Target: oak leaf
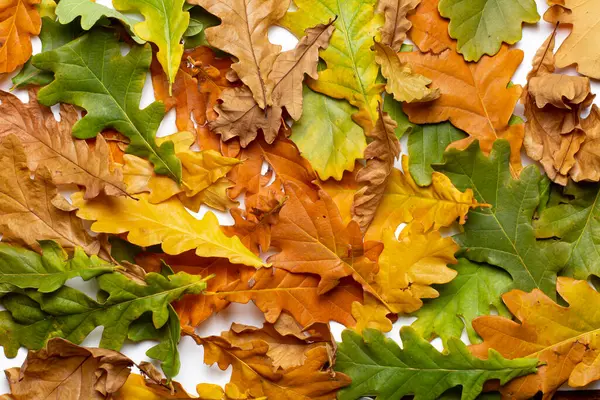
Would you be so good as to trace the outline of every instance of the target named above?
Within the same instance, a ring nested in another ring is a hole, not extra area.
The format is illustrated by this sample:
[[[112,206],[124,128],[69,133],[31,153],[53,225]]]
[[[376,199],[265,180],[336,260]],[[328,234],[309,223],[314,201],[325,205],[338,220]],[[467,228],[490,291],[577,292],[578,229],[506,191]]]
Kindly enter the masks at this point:
[[[5,73],[10,73],[25,63],[32,56],[32,50],[31,37],[36,36],[40,33],[42,22],[36,6],[40,3],[40,0],[10,0],[3,3],[0,7],[0,74]]]
[[[478,62],[484,54],[493,55],[499,51],[503,42],[513,44],[522,39],[522,23],[536,23],[540,18],[537,9],[535,0],[508,0],[500,2],[485,0],[439,0],[439,11],[442,16],[450,19],[449,30],[450,36],[458,40],[457,45],[458,52],[464,55],[465,60]]]
[[[74,107],[66,105],[61,107],[61,121],[56,121],[50,109],[38,104],[35,93],[30,91],[30,102],[23,104],[16,96],[0,90],[0,140],[12,134],[17,136],[23,144],[27,157],[29,169],[34,172],[38,167],[46,167],[50,172],[55,184],[76,184],[86,188],[85,198],[94,198],[102,192],[108,195],[126,195],[125,186],[122,181],[122,171],[110,162],[108,145],[102,136],[98,136],[93,149],[83,140],[74,140],[71,135],[71,129],[78,119],[78,114]]]
[[[422,0],[414,12],[407,17],[412,24],[412,28],[409,30],[408,35],[412,42],[423,52],[431,52],[435,54],[439,54],[448,49],[456,49],[456,42],[449,36],[448,29],[448,22],[439,14],[438,7],[439,0]]]
[[[43,399],[54,400],[103,400],[108,398],[124,385],[130,373],[130,369],[135,363],[122,354],[112,350],[81,347],[59,338],[49,340],[44,349],[37,351],[30,351],[22,367],[7,369],[5,373],[11,389],[11,393],[15,400],[39,400]]]
[[[374,54],[370,49],[374,37],[378,37],[378,31],[384,21],[383,15],[375,12],[377,0],[351,0],[343,3],[333,0],[294,0],[298,10],[288,12],[279,23],[299,38],[303,35],[306,28],[334,19],[334,30],[329,48],[321,53],[321,58],[327,63],[327,69],[319,72],[318,80],[309,80],[308,85],[312,90],[332,97],[346,100],[359,109],[353,118],[367,133],[373,128],[378,118],[377,106],[381,99],[382,86],[377,80],[379,70]]]
[[[356,320],[356,324],[353,329],[360,334],[366,329],[375,329],[384,332],[389,332],[393,329],[392,321],[388,317],[390,314],[388,307],[375,297],[367,292],[365,292],[364,295],[363,303],[355,302],[352,305],[352,315]]]
[[[470,212],[462,233],[453,237],[461,247],[459,255],[475,262],[485,262],[506,270],[513,279],[515,288],[526,290],[538,288],[551,297],[555,298],[555,282],[557,273],[562,269],[569,254],[569,244],[557,241],[544,242],[536,240],[532,223],[532,218],[541,200],[543,188],[548,179],[542,176],[535,165],[530,165],[521,172],[519,179],[514,179],[509,169],[510,145],[505,140],[496,142],[489,158],[480,150],[477,142],[473,143],[467,150],[460,151],[453,149],[445,153],[445,164],[434,166],[437,171],[441,171],[449,177],[459,190],[472,189],[478,201],[490,204],[491,208],[481,208]]]
[[[269,74],[281,47],[270,43],[267,36],[268,28],[282,18],[289,6],[289,0],[270,0],[258,3],[248,0],[227,0],[223,1],[207,0],[194,0],[190,3],[199,5],[212,14],[221,19],[221,25],[206,29],[206,38],[210,44],[236,57],[238,61],[231,66],[239,78],[250,90],[254,99],[260,108],[264,109],[273,102],[271,93],[267,90],[271,81]]]
[[[414,73],[410,65],[400,61],[397,52],[387,45],[375,41],[374,48],[376,61],[381,67],[381,74],[387,80],[386,87],[387,94],[393,95],[395,100],[408,103],[419,102],[427,102],[439,98],[440,94],[439,89],[433,89],[428,87],[432,82],[430,79],[422,75]]]
[[[341,180],[337,181],[332,179],[325,181],[318,181],[318,185],[324,190],[326,191],[336,205],[341,215],[343,224],[347,225],[352,219],[352,207],[354,200],[354,195],[360,186],[356,180],[356,174],[364,167],[358,162],[357,162],[352,172],[345,172]]]
[[[40,168],[36,170],[34,179],[32,179],[24,149],[18,138],[13,135],[9,135],[0,143],[0,232],[3,236],[3,241],[25,245],[34,249],[40,249],[37,239],[54,240],[64,248],[71,249],[81,246],[87,254],[98,254],[101,246],[99,239],[90,237],[84,228],[82,223],[71,211],[63,211],[66,201],[60,196],[56,187],[52,182],[50,172],[45,168]],[[54,204],[61,205],[61,209],[57,208]]]
[[[486,381],[496,379],[505,383],[516,377],[534,373],[537,365],[537,359],[506,360],[495,350],[489,350],[489,360],[481,360],[469,354],[465,344],[456,338],[451,339],[447,353],[441,353],[409,327],[404,326],[400,331],[403,346],[402,350],[396,342],[385,337],[382,333],[372,329],[364,330],[362,336],[352,330],[345,330],[342,334],[342,341],[339,345],[335,369],[349,375],[352,379],[352,384],[338,393],[338,400],[352,400],[366,396],[375,396],[382,399],[397,399],[411,394],[420,400],[436,400],[447,390],[457,386],[462,386],[462,400],[473,400],[480,394]]]
[[[317,66],[319,59],[319,50],[327,48],[334,29],[332,20],[327,24],[319,24],[314,27],[306,29],[305,34],[294,49],[278,54],[268,75],[269,79],[265,88],[266,92],[273,100],[264,111],[251,95],[250,90],[246,87],[226,90],[221,97],[223,104],[216,108],[220,118],[210,124],[211,129],[220,134],[224,142],[239,135],[241,146],[245,147],[256,138],[259,129],[261,129],[267,142],[272,143],[276,138],[283,122],[282,116],[284,107],[292,119],[297,120],[302,116],[303,95],[303,82],[305,74],[313,79],[317,79]]]
[[[592,16],[597,14],[599,10],[598,5],[592,1],[580,0],[549,0],[548,3],[551,7],[544,13],[544,18],[547,22],[572,25],[572,30],[570,34],[561,45],[556,55],[556,67],[563,68],[576,64],[578,72],[591,78],[600,79],[600,72],[598,72],[598,66],[600,62],[600,52],[598,52],[596,44],[600,37],[600,27],[598,27],[597,21]]]
[[[332,372],[329,350],[326,345],[316,346],[305,352],[305,362],[301,365],[281,370],[274,368],[274,360],[269,356],[270,344],[260,339],[249,340],[242,345],[237,345],[231,342],[225,333],[221,336],[214,336],[203,338],[193,336],[197,343],[204,347],[204,362],[209,365],[215,363],[223,370],[231,366],[233,370],[230,382],[234,384],[243,390],[248,390],[249,394],[255,397],[263,396],[285,400],[316,400],[335,399],[335,395],[338,389],[349,384],[350,380],[345,374]]]
[[[546,399],[550,399],[561,385],[568,382],[571,387],[582,387],[600,378],[597,343],[600,332],[600,322],[595,314],[588,311],[600,302],[600,295],[584,281],[577,281],[570,278],[560,277],[557,282],[557,289],[562,298],[568,303],[568,307],[557,304],[536,288],[530,293],[514,290],[504,295],[503,301],[518,321],[496,316],[486,316],[478,318],[473,322],[474,329],[484,338],[484,343],[470,347],[472,353],[480,357],[485,357],[486,350],[492,347],[507,358],[526,357],[539,359],[544,365],[540,366],[537,374],[517,379],[500,388],[504,396],[516,399],[527,399],[541,391]]]
[[[547,174],[553,181],[562,185],[567,185],[569,176],[576,180],[600,180],[600,176],[595,169],[595,165],[600,161],[600,153],[595,143],[600,130],[598,123],[600,114],[595,105],[590,115],[584,119],[580,114],[592,104],[595,96],[591,92],[590,80],[586,77],[562,75],[555,73],[554,59],[555,31],[544,43],[537,52],[533,62],[533,67],[528,76],[528,83],[523,99],[527,119],[524,144],[528,155],[533,159],[541,162]]]
[[[512,151],[511,166],[515,177],[521,169],[520,152],[523,140],[524,128],[522,124],[510,124],[515,105],[521,94],[522,88],[517,85],[509,85],[512,75],[523,60],[523,51],[503,47],[494,57],[485,56],[476,64],[466,62],[461,55],[450,49],[446,50],[439,55],[416,52],[402,52],[397,55],[401,61],[410,65],[415,72],[423,75],[433,81],[433,87],[439,89],[441,93],[439,98],[431,102],[406,104],[403,108],[413,123],[422,124],[449,121],[456,127],[469,134],[468,138],[452,143],[450,147],[461,149],[468,147],[474,140],[479,140],[482,150],[488,155],[494,141],[502,137],[510,142]]]
[[[407,32],[411,29],[411,23],[407,16],[414,13],[421,0],[380,0],[377,7],[377,12],[385,15],[385,22],[383,26],[380,30],[381,34],[381,42],[391,48],[394,52],[398,52],[406,37]]]
[[[337,208],[327,193],[321,190],[317,200],[312,200],[307,194],[290,184],[286,184],[285,189],[288,199],[280,211],[279,221],[272,229],[272,245],[281,251],[268,259],[274,266],[294,273],[308,273],[318,275],[320,279],[318,293],[323,294],[334,288],[342,277],[351,276],[367,290],[375,293],[368,283],[369,278],[377,269],[376,261],[382,247],[377,243],[363,243],[362,236],[358,225],[354,220],[345,226]]]
[[[365,232],[371,224],[381,202],[389,179],[394,169],[394,164],[400,153],[400,144],[395,134],[396,124],[382,109],[379,103],[379,117],[374,129],[367,134],[372,140],[365,150],[364,156],[367,165],[357,173],[356,178],[357,182],[364,185],[355,195],[352,208],[353,220],[359,224],[361,231]]]
[[[194,248],[197,254],[208,257],[221,257],[228,258],[231,262],[245,264],[259,268],[264,266],[264,262],[244,246],[237,237],[230,238],[220,231],[218,220],[212,212],[207,212],[202,220],[198,220],[188,213],[179,200],[175,199],[170,199],[155,205],[149,202],[147,194],[140,194],[137,199],[126,197],[100,197],[87,201],[83,199],[81,193],[75,193],[72,197],[73,205],[78,208],[77,215],[83,219],[95,221],[91,227],[92,231],[119,234],[128,232],[127,241],[140,246],[149,246],[161,244],[164,251],[168,254],[178,254]]]
[[[160,147],[155,144],[155,135],[164,115],[164,106],[159,102],[154,102],[143,110],[139,109],[145,77],[151,60],[150,44],[143,46],[137,45],[125,56],[121,55],[118,41],[113,32],[99,29],[95,30],[57,49],[36,55],[33,60],[33,65],[43,70],[55,72],[55,80],[39,91],[39,102],[47,106],[61,102],[83,107],[89,113],[73,126],[73,136],[82,139],[95,138],[98,133],[106,128],[113,128],[129,138],[128,153],[149,158],[155,167],[156,172],[169,176],[178,182],[181,177],[181,164],[174,154],[172,144],[165,143]],[[81,81],[89,82],[82,89]],[[93,49],[103,49],[99,53]]]

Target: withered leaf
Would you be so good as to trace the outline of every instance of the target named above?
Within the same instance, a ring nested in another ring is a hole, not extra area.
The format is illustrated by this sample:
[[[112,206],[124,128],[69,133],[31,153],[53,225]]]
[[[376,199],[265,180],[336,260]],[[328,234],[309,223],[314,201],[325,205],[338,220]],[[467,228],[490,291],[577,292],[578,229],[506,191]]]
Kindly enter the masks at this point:
[[[393,51],[398,52],[406,37],[407,32],[411,29],[412,25],[407,15],[414,13],[421,0],[380,0],[377,7],[377,12],[385,14],[385,25],[380,29],[381,35],[381,42],[389,46]]]

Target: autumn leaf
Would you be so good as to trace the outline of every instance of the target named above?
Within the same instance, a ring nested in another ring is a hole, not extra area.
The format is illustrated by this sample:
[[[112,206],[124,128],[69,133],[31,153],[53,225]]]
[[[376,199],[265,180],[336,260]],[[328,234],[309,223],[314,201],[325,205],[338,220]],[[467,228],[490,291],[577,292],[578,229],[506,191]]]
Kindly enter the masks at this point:
[[[377,12],[385,15],[385,22],[381,30],[381,42],[391,48],[394,52],[398,52],[406,37],[407,32],[411,29],[411,23],[407,16],[414,13],[416,8],[419,4],[421,0],[383,0],[378,2]]]
[[[76,184],[86,188],[85,198],[93,198],[103,192],[109,195],[126,195],[125,186],[122,181],[122,171],[110,162],[108,145],[102,136],[98,136],[93,150],[84,140],[74,140],[71,135],[71,129],[78,119],[78,114],[74,107],[66,105],[61,107],[61,121],[56,121],[50,109],[43,106],[37,102],[35,92],[30,91],[30,102],[25,104],[16,97],[6,92],[0,91],[0,138],[5,138],[10,135],[16,135],[21,141],[27,154],[28,168],[33,171],[40,167],[48,168],[55,184]]]
[[[414,73],[410,65],[400,61],[397,52],[387,45],[375,42],[374,46],[376,62],[381,66],[381,73],[387,81],[386,86],[387,93],[393,95],[394,99],[398,101],[410,103],[417,102],[428,102],[439,98],[440,94],[439,89],[432,89],[428,87],[432,82],[430,79],[422,75]]]
[[[121,22],[130,34],[133,40],[140,44],[144,44],[145,40],[135,35],[133,28],[137,21],[113,9],[90,0],[66,0],[60,2],[56,8],[56,15],[60,24],[64,25],[69,24],[79,18],[79,24],[83,30],[90,30],[104,18],[112,18]],[[55,49],[61,46],[54,46]]]
[[[42,293],[50,293],[64,285],[66,281],[75,277],[80,277],[85,280],[89,280],[99,275],[114,271],[117,267],[94,256],[88,257],[81,248],[76,248],[72,257],[68,257],[66,252],[54,241],[39,241],[39,245],[42,250],[42,255],[26,249],[9,245],[4,243],[0,243],[0,284],[8,284],[23,289],[36,289]]]
[[[470,210],[482,207],[488,207],[487,204],[476,200],[472,189],[455,187],[450,179],[445,175],[439,172],[434,172],[431,185],[426,187],[419,187],[409,174],[405,174],[394,167],[382,195],[382,199],[376,212],[373,221],[365,235],[365,240],[380,240],[382,232],[388,229],[394,230],[402,223],[417,222],[422,225],[425,231],[435,230],[452,225],[457,219],[462,226],[467,220],[467,214]],[[409,170],[409,157],[403,157],[402,164],[404,172]]]
[[[177,181],[181,179],[181,164],[174,154],[172,145],[166,143],[159,147],[155,143],[155,134],[164,115],[164,106],[158,102],[154,102],[143,110],[138,109],[146,74],[151,58],[150,46],[134,46],[126,56],[121,56],[119,43],[112,32],[101,30],[94,30],[58,49],[36,55],[33,62],[34,66],[43,70],[53,71],[56,77],[54,81],[39,91],[39,102],[47,106],[61,102],[81,106],[88,112],[86,116],[76,123],[73,128],[73,136],[82,139],[92,138],[105,128],[114,128],[129,138],[128,153],[149,158],[154,165],[157,173],[167,175]],[[81,81],[88,82],[83,91],[79,83]],[[92,52],[93,49],[103,49],[103,52]]]
[[[423,52],[431,52],[435,54],[439,54],[448,49],[456,49],[456,42],[449,36],[448,29],[448,22],[439,14],[438,7],[439,0],[422,0],[413,14],[409,14],[408,19],[412,24],[412,28],[409,30],[408,35],[412,42]]]
[[[462,386],[462,400],[473,400],[482,392],[484,383],[489,380],[498,379],[504,384],[514,378],[536,372],[537,359],[506,360],[495,350],[489,350],[489,360],[480,360],[469,354],[466,345],[456,338],[451,338],[447,353],[440,353],[410,327],[403,327],[400,331],[403,346],[402,350],[397,343],[375,330],[369,329],[363,331],[363,337],[351,330],[345,330],[342,334],[342,341],[339,345],[335,369],[352,377],[352,384],[338,393],[338,400],[351,400],[366,396],[377,396],[377,399],[398,399],[410,394],[419,400],[435,400],[447,390],[457,386]]]
[[[316,346],[304,353],[305,362],[301,365],[280,370],[274,368],[274,361],[269,355],[270,344],[261,339],[248,340],[242,345],[236,345],[227,339],[227,333],[220,336],[201,338],[194,335],[196,342],[204,347],[204,362],[210,365],[216,363],[220,369],[224,370],[231,366],[233,370],[230,381],[241,389],[246,390],[254,397],[264,396],[284,400],[317,400],[334,399],[337,390],[349,384],[350,380],[345,374],[332,372],[330,355],[326,345]]]
[[[318,275],[320,279],[318,293],[323,294],[334,288],[342,277],[351,276],[369,291],[368,276],[377,271],[375,261],[382,247],[374,244],[363,243],[362,236],[358,225],[354,220],[344,227],[340,214],[332,200],[324,191],[320,191],[318,200],[312,200],[309,196],[290,184],[286,184],[285,188],[288,199],[280,211],[279,221],[272,229],[272,246],[281,251],[267,259],[276,268],[280,268],[293,273],[308,273]]]
[[[383,198],[384,192],[394,168],[394,164],[400,153],[400,144],[395,134],[396,124],[382,109],[379,103],[379,117],[374,129],[367,134],[372,140],[365,150],[364,157],[367,161],[366,166],[358,172],[356,178],[357,182],[364,185],[355,195],[352,210],[353,220],[359,224],[361,231],[365,232],[369,227]]]
[[[456,276],[456,272],[446,266],[457,263],[454,254],[459,249],[451,238],[442,238],[439,232],[435,231],[424,234],[422,227],[413,223],[403,230],[397,240],[392,230],[385,230],[382,236],[384,248],[379,258],[379,270],[374,277],[373,287],[377,290],[377,294],[390,311],[396,313],[407,313],[414,312],[424,304],[421,299],[438,297],[438,292],[430,286],[434,284],[444,284],[449,282]]]
[[[270,43],[267,36],[267,29],[283,17],[289,6],[289,1],[269,0],[265,2],[255,3],[249,0],[227,0],[223,1],[207,0],[194,0],[190,3],[199,5],[212,14],[221,19],[221,25],[206,30],[206,38],[210,44],[232,55],[239,60],[231,66],[238,77],[251,91],[254,99],[260,108],[263,109],[272,104],[272,97],[268,90],[271,81],[268,75],[279,52],[281,47]]]
[[[465,138],[466,134],[448,122],[436,124],[428,124],[414,128],[408,137],[409,168],[410,174],[415,181],[420,186],[426,186],[431,185],[434,172],[432,165],[442,163],[445,150],[450,144]]]
[[[600,37],[600,30],[595,19],[589,16],[595,15],[598,11],[598,5],[593,2],[582,0],[567,0],[563,1],[549,0],[548,3],[551,7],[544,13],[544,18],[547,22],[572,25],[572,31],[561,45],[556,55],[556,65],[559,69],[576,64],[578,72],[591,78],[600,79],[600,73],[597,68],[600,61],[600,53],[596,50],[596,45],[597,41]]]
[[[484,54],[492,56],[500,50],[502,43],[513,44],[522,39],[522,23],[536,23],[540,18],[537,9],[535,0],[510,0],[499,2],[484,0],[439,0],[439,11],[442,16],[450,19],[449,30],[450,36],[458,40],[457,48],[458,52],[464,55],[465,60],[478,62]]]
[[[354,200],[354,196],[356,192],[360,187],[356,180],[356,174],[363,168],[358,162],[352,172],[345,172],[341,180],[338,181],[330,179],[326,181],[318,181],[319,186],[329,195],[337,207],[341,215],[343,224],[347,225],[352,219],[352,207]]]
[[[536,288],[530,293],[514,290],[504,295],[503,301],[518,321],[496,316],[486,316],[476,319],[473,323],[475,330],[485,339],[482,344],[471,347],[471,352],[482,358],[491,346],[507,358],[525,357],[537,358],[544,364],[540,366],[537,374],[517,379],[504,386],[500,389],[504,396],[516,399],[527,399],[540,391],[544,394],[544,398],[550,398],[563,383],[568,383],[572,387],[582,387],[600,378],[598,371],[598,352],[595,345],[599,332],[600,326],[595,314],[588,311],[600,301],[600,296],[584,281],[578,281],[560,276],[557,283],[557,289],[561,297],[568,303],[568,307],[557,304]]]
[[[130,373],[130,368],[135,364],[129,358],[115,351],[102,349],[81,347],[59,338],[54,338],[49,341],[44,348],[38,351],[30,351],[22,367],[9,369],[5,371],[10,387],[11,393],[15,400],[39,400],[43,399],[70,400],[88,399],[93,400],[103,400],[120,389],[125,383]]]
[[[388,307],[374,296],[366,292],[365,291],[363,303],[355,302],[352,305],[352,315],[356,320],[356,324],[353,329],[360,334],[366,329],[375,329],[384,332],[390,332],[393,327],[391,319],[387,316],[392,316]]]
[[[31,57],[32,53],[31,37],[36,36],[40,33],[42,22],[36,6],[41,1],[37,0],[9,0],[0,5],[0,73],[9,73],[15,70],[22,65]]]
[[[60,196],[56,187],[52,182],[50,172],[45,168],[38,169],[32,179],[24,149],[17,137],[9,134],[0,144],[0,232],[3,236],[3,240],[12,243],[21,244],[34,249],[40,249],[37,239],[53,240],[63,247],[69,249],[80,247],[88,254],[98,254],[100,250],[100,243],[98,239],[90,237],[84,228],[81,221],[71,211],[64,211],[66,200]],[[54,205],[61,205],[61,210]]]
[[[333,179],[340,180],[345,170],[352,171],[357,160],[362,158],[367,144],[363,130],[350,118],[355,109],[345,101],[332,98],[313,91],[305,86],[303,97],[304,116],[293,124],[293,130],[290,138],[298,147],[303,157],[309,161],[321,180]]]
[[[190,22],[186,31],[184,34],[184,49],[194,49],[200,46],[210,46],[206,38],[206,29],[216,26],[220,24],[220,19],[209,13],[201,7],[197,6],[189,8],[190,18]],[[184,9],[188,8],[192,5],[188,5],[184,6]]]
[[[465,327],[471,344],[482,342],[470,323],[480,315],[489,315],[493,308],[502,316],[511,316],[501,300],[501,295],[512,289],[512,280],[508,274],[500,269],[484,263],[475,263],[463,258],[458,258],[458,264],[451,266],[458,274],[452,281],[444,285],[436,285],[432,287],[439,292],[439,297],[424,302],[423,306],[414,315],[418,319],[410,325],[415,329],[418,334],[428,340],[438,337],[442,339],[446,348],[448,341],[452,338],[460,337]]]
[[[400,61],[409,64],[415,73],[421,74],[433,81],[433,87],[440,90],[441,96],[433,102],[406,104],[404,110],[414,124],[428,124],[449,121],[457,128],[469,134],[468,138],[452,143],[450,147],[461,149],[468,147],[474,140],[479,140],[482,150],[489,155],[494,141],[502,137],[510,142],[512,151],[511,164],[515,177],[521,169],[520,152],[524,133],[523,124],[510,124],[515,105],[521,94],[522,88],[517,85],[509,85],[512,76],[523,59],[523,52],[515,49],[511,50],[504,47],[493,57],[484,56],[477,64],[466,62],[461,55],[450,49],[444,51],[440,54],[425,54],[418,52],[402,52],[398,54]]]
[[[588,108],[594,100],[589,79],[585,77],[556,74],[554,53],[555,31],[544,43],[537,52],[533,62],[533,67],[528,76],[528,84],[523,99],[527,119],[524,144],[528,155],[533,159],[541,162],[547,174],[553,181],[566,186],[569,176],[578,181],[583,180],[599,181],[600,177],[595,167],[599,160],[599,152],[595,143],[599,133],[598,124],[600,113],[595,105],[587,118],[581,118],[582,111]]]
[[[599,246],[595,232],[598,228],[599,214],[598,185],[575,184],[570,181],[561,193],[565,198],[554,205],[550,206],[541,212],[539,218],[533,224],[537,238],[542,239],[557,238],[571,245],[570,254],[564,265],[561,275],[571,276],[577,279],[587,280],[591,275],[600,276],[600,266],[598,258],[594,256]]]
[[[294,49],[278,54],[274,61],[268,76],[269,80],[266,84],[265,93],[271,98],[270,107],[263,110],[251,95],[250,89],[246,87],[226,90],[221,97],[223,104],[216,108],[220,118],[210,124],[211,129],[220,134],[223,141],[227,141],[234,137],[239,137],[241,146],[245,147],[256,138],[260,128],[267,143],[272,143],[276,138],[282,126],[284,108],[292,119],[297,120],[301,118],[303,101],[302,95],[304,75],[308,75],[313,79],[317,78],[317,66],[319,59],[319,50],[327,48],[334,29],[332,20],[327,24],[319,24],[306,30],[305,34]]]
[[[375,61],[375,54],[369,50],[384,21],[383,14],[375,14],[376,0],[351,0],[342,4],[333,0],[296,0],[294,3],[299,10],[288,12],[279,24],[288,29],[297,37],[301,37],[306,28],[337,18],[334,23],[335,30],[332,35],[329,48],[319,55],[327,64],[327,69],[319,73],[318,80],[309,80],[308,85],[312,90],[332,97],[346,100],[358,109],[358,113],[354,114],[353,118],[367,133],[373,128],[378,118],[377,106],[381,99],[382,85],[377,82],[379,69]]]
[[[513,279],[515,288],[526,290],[538,288],[551,297],[555,298],[555,285],[556,275],[564,265],[569,253],[569,244],[559,242],[540,242],[536,240],[532,223],[533,214],[540,203],[541,190],[545,179],[533,164],[522,171],[519,179],[514,179],[509,170],[510,145],[505,141],[498,141],[488,157],[481,152],[477,141],[464,151],[451,150],[445,153],[445,165],[434,166],[436,170],[444,172],[460,190],[472,189],[478,201],[490,204],[492,208],[482,208],[471,211],[464,227],[464,232],[453,237],[463,250],[459,254],[475,262],[485,262],[506,270]]]
[[[191,149],[195,142],[195,135],[189,132],[184,131],[162,138],[157,138],[156,142],[159,146],[168,141],[173,143],[175,153],[182,165],[182,180],[180,184],[167,177],[156,174],[148,161],[132,155],[124,155],[124,179],[128,193],[135,194],[146,192],[150,192],[148,199],[150,203],[157,204],[177,196],[182,203],[193,211],[198,212],[201,204],[205,203],[212,207],[223,210],[232,203],[227,197],[226,190],[232,185],[225,177],[233,167],[241,163],[238,159],[225,157],[213,150],[206,150],[198,152]],[[207,193],[212,192],[222,199],[215,202],[212,196],[207,197]]]
[[[140,246],[149,246],[160,244],[165,252],[173,255],[182,253],[188,250],[195,249],[197,254],[207,257],[221,257],[228,258],[231,262],[245,264],[259,268],[265,265],[263,261],[242,245],[238,237],[230,238],[220,231],[218,220],[212,212],[207,212],[202,220],[198,220],[188,213],[179,200],[175,199],[170,199],[158,204],[150,204],[147,194],[139,194],[136,200],[128,197],[99,197],[95,199],[86,201],[79,192],[71,196],[74,206],[78,208],[77,215],[83,219],[95,221],[91,227],[92,231],[119,234],[128,232],[127,241]]]

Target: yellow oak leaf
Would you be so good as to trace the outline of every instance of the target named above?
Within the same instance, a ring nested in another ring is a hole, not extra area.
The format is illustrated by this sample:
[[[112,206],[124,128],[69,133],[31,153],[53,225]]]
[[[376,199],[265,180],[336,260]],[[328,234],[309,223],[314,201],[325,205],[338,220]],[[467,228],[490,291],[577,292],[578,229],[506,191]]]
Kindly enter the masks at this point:
[[[32,50],[31,37],[39,34],[41,29],[41,19],[36,6],[41,0],[8,0],[0,3],[0,74],[5,73],[10,73],[26,62],[32,56]]]
[[[386,306],[380,302],[373,296],[365,292],[363,303],[355,302],[352,305],[352,315],[356,320],[355,330],[361,334],[364,329],[376,329],[383,332],[390,332],[392,329],[392,321],[386,317],[390,312]]]
[[[93,200],[85,201],[81,193],[76,193],[72,196],[73,204],[78,209],[77,214],[82,219],[95,221],[91,227],[92,231],[116,234],[128,233],[127,238],[129,242],[143,247],[161,244],[165,253],[173,255],[182,253],[195,248],[196,254],[206,257],[221,257],[229,259],[233,263],[243,264],[259,268],[265,265],[262,260],[245,247],[237,237],[228,237],[220,230],[218,220],[212,212],[207,212],[202,220],[197,220],[187,211],[178,199],[170,199],[158,204],[150,204],[147,194],[140,194],[137,199],[126,197],[121,198],[100,196]]]
[[[503,301],[514,316],[515,320],[497,316],[484,316],[473,320],[473,326],[484,342],[470,347],[471,352],[480,358],[487,358],[487,352],[491,347],[505,357],[511,359],[525,357],[539,359],[540,363],[537,374],[518,378],[501,387],[503,397],[518,400],[529,399],[541,390],[544,399],[551,399],[560,386],[567,382],[572,387],[581,387],[600,379],[600,316],[596,311],[600,305],[600,294],[586,282],[560,276],[557,281],[557,290],[568,306],[557,304],[537,288],[530,293],[514,290],[503,295]]]
[[[397,169],[393,169],[389,179],[381,201],[370,226],[365,235],[365,240],[380,240],[383,232],[387,229],[395,230],[400,224],[415,221],[421,224],[426,231],[431,229],[438,230],[442,227],[450,226],[457,218],[462,225],[466,222],[466,215],[470,209],[487,205],[480,204],[475,200],[471,189],[467,189],[464,193],[455,188],[447,176],[438,172],[433,173],[431,186],[419,187],[409,173],[405,174]],[[403,156],[402,163],[404,171],[408,171],[408,156]]]

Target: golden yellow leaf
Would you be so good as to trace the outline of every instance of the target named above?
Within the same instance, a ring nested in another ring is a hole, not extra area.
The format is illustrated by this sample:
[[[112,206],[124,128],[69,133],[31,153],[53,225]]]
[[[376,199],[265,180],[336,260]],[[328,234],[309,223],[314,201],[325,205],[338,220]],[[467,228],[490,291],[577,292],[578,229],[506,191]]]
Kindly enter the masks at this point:
[[[376,329],[382,332],[390,332],[392,329],[392,322],[386,316],[390,314],[390,310],[373,296],[365,292],[363,303],[355,302],[352,305],[352,315],[356,320],[356,324],[354,328],[359,334],[365,329]]]
[[[233,263],[243,264],[259,268],[265,265],[262,260],[245,247],[237,237],[229,238],[220,230],[218,220],[212,212],[207,212],[202,220],[197,220],[186,210],[178,199],[170,199],[156,205],[149,202],[147,194],[140,194],[137,199],[126,197],[99,197],[90,201],[84,200],[81,193],[75,193],[72,197],[73,205],[78,208],[77,215],[83,219],[95,221],[91,227],[92,231],[119,234],[129,232],[127,238],[129,242],[143,247],[161,244],[164,251],[168,254],[175,255],[195,248],[196,254],[207,257],[221,257],[229,259]]]

